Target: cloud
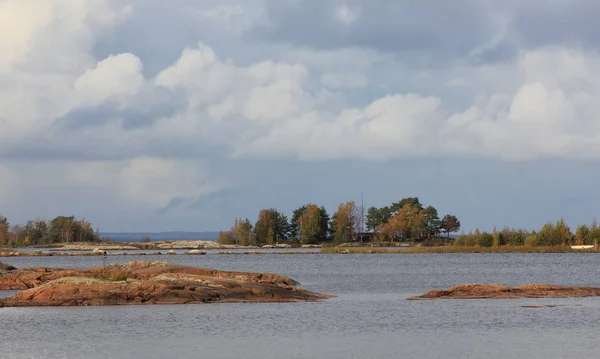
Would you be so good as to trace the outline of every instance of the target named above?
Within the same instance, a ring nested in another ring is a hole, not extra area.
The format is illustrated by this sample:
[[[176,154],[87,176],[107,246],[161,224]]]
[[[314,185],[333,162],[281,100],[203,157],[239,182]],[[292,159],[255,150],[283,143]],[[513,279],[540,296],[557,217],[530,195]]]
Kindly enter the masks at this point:
[[[17,189],[19,184],[18,177],[9,166],[0,163],[0,205],[4,205],[8,202],[9,198],[14,197],[15,193],[19,193]]]
[[[86,2],[84,7],[78,0],[21,1],[9,0],[0,4],[0,110],[0,117],[6,120],[0,124],[0,145],[13,144],[25,137],[34,133],[44,133],[55,119],[72,110],[74,106],[73,81],[84,72],[92,68],[97,62],[90,54],[96,37],[127,17],[132,9],[127,3],[105,0],[95,0]]]
[[[87,2],[84,7],[79,0],[22,1],[18,0],[6,0],[0,6],[0,45],[0,72],[17,68],[40,71],[49,70],[57,70],[70,71],[78,69],[90,59],[89,53],[96,32],[105,30],[130,14],[132,8],[129,4],[112,0],[92,0]],[[65,17],[71,21],[64,21]]]
[[[74,192],[78,188],[84,188],[91,191],[96,190],[111,195],[117,194],[120,198],[137,205],[155,208],[165,207],[175,199],[180,199],[181,203],[197,201],[201,197],[215,193],[228,186],[226,181],[215,178],[211,173],[209,164],[203,160],[178,159],[155,157],[137,157],[131,159],[111,161],[30,161],[26,163],[12,162],[1,166],[0,185],[0,195],[7,196],[20,182],[27,187],[33,186],[39,188],[70,187]],[[43,186],[38,183],[34,173],[44,173]]]
[[[207,20],[224,23],[229,23],[233,18],[243,14],[244,12],[244,8],[238,5],[234,6],[221,5],[213,8],[205,9],[199,9],[194,12],[201,18]]]
[[[223,157],[286,157],[310,159],[352,158],[385,159],[418,156],[468,156],[510,159],[563,158],[596,158],[600,128],[596,125],[599,111],[593,100],[600,90],[599,55],[593,52],[554,47],[522,52],[513,62],[496,65],[456,69],[456,79],[447,74],[453,87],[464,77],[472,81],[465,85],[477,88],[480,81],[498,80],[498,87],[490,86],[489,93],[474,93],[475,103],[458,109],[447,102],[444,96],[419,93],[393,93],[376,98],[364,106],[350,106],[342,100],[345,90],[367,87],[367,78],[359,73],[327,72],[318,77],[312,76],[308,67],[298,63],[263,61],[243,66],[235,65],[231,59],[222,60],[211,47],[201,43],[197,47],[184,50],[178,60],[151,79],[145,79],[141,74],[142,62],[132,54],[122,54],[109,57],[75,79],[73,92],[81,101],[70,104],[74,110],[111,101],[121,105],[101,115],[93,130],[80,133],[87,143],[120,142],[112,151],[133,158],[159,155],[161,150],[174,156],[201,157],[209,155]],[[152,94],[161,92],[186,99],[176,112],[143,113],[136,109],[148,104]],[[83,142],[70,139],[66,141],[46,143],[54,150],[69,145],[74,154]],[[86,117],[70,115],[69,124]],[[218,154],[212,151],[220,146],[222,150]]]
[[[435,58],[427,59],[419,53],[434,53],[456,56],[475,48],[486,41],[495,29],[488,24],[488,9],[479,2],[464,0],[449,2],[436,0],[405,2],[380,0],[376,1],[357,0],[342,2],[338,0],[268,0],[266,13],[268,24],[257,24],[253,30],[254,34],[269,41],[285,43],[322,49],[331,49],[351,47],[362,47],[417,56],[421,60],[440,60]],[[310,21],[311,26],[306,26],[306,21]]]
[[[458,0],[452,3],[432,0],[417,2],[341,0],[267,0],[264,4],[250,1],[212,2],[183,1],[178,8],[160,1],[74,0],[4,0],[0,6],[0,198],[14,200],[17,187],[40,197],[51,184],[62,185],[60,192],[67,196],[70,187],[100,192],[104,196],[154,210],[193,207],[209,194],[214,198],[229,185],[214,169],[248,162],[245,172],[258,162],[301,160],[312,164],[331,159],[360,159],[371,162],[413,158],[477,158],[517,161],[543,159],[600,159],[600,132],[600,58],[597,39],[590,33],[596,2],[535,0],[526,3]]]
[[[351,25],[357,20],[358,20],[361,14],[361,8],[352,8],[348,6],[349,5],[344,3],[338,7],[335,12],[335,18],[339,21],[347,25]]]
[[[377,0],[354,0],[350,1],[330,0],[267,0],[266,23],[256,24],[252,33],[268,41],[328,50],[355,47],[369,48],[401,56],[402,61],[413,67],[440,66],[454,61],[467,59],[474,62],[494,62],[516,56],[520,51],[567,43],[579,44],[598,49],[600,44],[594,30],[596,21],[594,16],[600,9],[600,5],[595,0],[574,0],[556,1],[552,0],[510,1],[498,2],[487,0],[480,1],[460,0],[449,2],[441,0],[407,1]],[[310,26],[304,25],[310,20]]]
[[[368,84],[368,79],[364,75],[360,74],[352,73],[326,73],[321,76],[321,81],[324,86],[334,89],[347,88],[359,88],[364,87]]]
[[[236,66],[229,61],[221,61],[212,49],[201,43],[197,49],[186,49],[176,64],[159,73],[155,81],[157,86],[161,86],[185,95],[189,102],[188,115],[193,113],[196,120],[180,124],[188,129],[218,125],[223,129],[227,129],[227,122],[220,122],[224,117],[232,121],[241,121],[241,126],[247,126],[253,123],[264,124],[280,120],[292,116],[313,106],[315,99],[306,92],[304,87],[307,82],[307,70],[304,66],[270,61],[264,61],[245,67]]]
[[[516,78],[509,90],[478,96],[476,103],[459,111],[450,111],[443,98],[414,94],[398,94],[380,98],[363,108],[343,109],[337,113],[308,111],[300,116],[288,118],[275,124],[267,136],[256,138],[253,143],[239,148],[238,155],[275,156],[298,156],[302,158],[400,158],[408,156],[464,156],[498,158],[513,160],[545,158],[596,158],[600,144],[600,107],[592,101],[600,94],[600,78],[597,74],[600,67],[600,54],[552,47],[522,53],[513,64],[499,66],[497,72],[511,71]]]
[[[127,53],[111,56],[99,62],[96,67],[86,72],[77,79],[74,84],[74,89],[80,97],[82,105],[87,106],[96,106],[108,100],[116,101],[124,105],[127,100],[139,92],[144,84],[144,78],[141,72],[143,67],[139,58],[132,54]]]
[[[119,187],[125,197],[133,201],[147,204],[153,206],[163,207],[168,205],[174,198],[192,200],[204,195],[219,191],[223,185],[209,180],[209,171],[201,161],[195,160],[178,160],[142,157],[133,159],[119,174]]]

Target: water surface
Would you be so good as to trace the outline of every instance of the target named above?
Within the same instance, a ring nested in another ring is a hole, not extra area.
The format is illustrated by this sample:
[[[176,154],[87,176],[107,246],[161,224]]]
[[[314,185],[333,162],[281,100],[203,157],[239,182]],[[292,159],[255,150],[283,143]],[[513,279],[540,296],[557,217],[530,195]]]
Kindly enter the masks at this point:
[[[317,303],[258,304],[60,308],[0,308],[0,358],[194,358],[472,358],[533,358],[598,357],[597,327],[600,320],[600,300],[596,298],[556,299],[405,301],[409,296],[462,283],[496,282],[511,285],[530,283],[600,286],[599,254],[577,254],[490,254],[318,255],[146,256],[140,259],[167,260],[183,264],[229,270],[272,272],[287,275],[301,282],[304,288],[320,292],[336,294],[337,298]],[[102,257],[24,257],[1,259],[16,266],[83,267],[102,265]],[[527,304],[564,304],[564,307],[531,309],[521,307]],[[108,263],[125,263],[133,257],[108,257]]]

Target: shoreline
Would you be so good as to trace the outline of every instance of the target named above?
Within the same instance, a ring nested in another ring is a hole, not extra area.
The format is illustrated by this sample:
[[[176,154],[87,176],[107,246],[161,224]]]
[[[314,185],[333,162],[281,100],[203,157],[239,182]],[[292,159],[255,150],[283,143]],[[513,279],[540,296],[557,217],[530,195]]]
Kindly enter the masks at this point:
[[[100,246],[90,250],[80,249],[74,249],[61,251],[57,250],[24,252],[10,249],[0,249],[0,257],[17,257],[88,256],[92,257],[103,256],[109,257],[120,256],[170,256],[217,255],[296,255],[319,254],[328,255],[337,254],[341,255],[358,254],[516,254],[539,253],[600,253],[600,249],[589,248],[575,249],[568,246],[540,247],[516,246],[486,247],[456,247],[452,246],[434,247],[420,247],[416,246],[410,247],[387,248],[375,247],[328,247],[322,248],[318,251],[302,251],[297,248],[268,247],[272,249],[282,249],[278,251],[266,251],[259,247],[213,248],[204,250],[187,248],[178,250],[186,250],[187,252],[176,252],[172,249],[160,251],[154,249],[143,252],[135,252],[131,249],[125,249],[115,248],[107,250]],[[122,251],[125,253],[115,253],[110,251]]]
[[[281,249],[304,248],[322,248],[318,245],[305,245],[298,247],[293,247],[288,244],[282,244],[258,246],[224,245],[214,241],[198,240],[180,240],[182,241],[175,240],[171,241],[160,241],[144,243],[132,242],[106,243],[81,242],[69,243],[62,243],[45,246],[31,246],[27,248],[41,248],[56,252],[61,251],[90,251],[95,249],[99,250],[110,251],[116,250],[123,251],[146,250],[220,250],[243,249],[251,250],[264,249]]]

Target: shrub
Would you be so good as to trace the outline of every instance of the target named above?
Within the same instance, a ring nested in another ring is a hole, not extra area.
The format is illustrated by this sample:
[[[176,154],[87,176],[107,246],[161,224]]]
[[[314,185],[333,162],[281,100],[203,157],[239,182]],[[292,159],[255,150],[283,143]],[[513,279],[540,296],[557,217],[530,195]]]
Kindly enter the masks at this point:
[[[460,237],[454,241],[454,246],[458,247],[462,247],[466,246],[466,240],[464,238]]]
[[[483,247],[493,247],[494,243],[494,236],[491,234],[486,232],[482,232],[478,237],[478,243],[477,241],[478,246]]]
[[[111,266],[106,266],[103,270],[96,275],[96,278],[108,281],[125,281],[128,277],[128,272],[118,265],[109,265]]]

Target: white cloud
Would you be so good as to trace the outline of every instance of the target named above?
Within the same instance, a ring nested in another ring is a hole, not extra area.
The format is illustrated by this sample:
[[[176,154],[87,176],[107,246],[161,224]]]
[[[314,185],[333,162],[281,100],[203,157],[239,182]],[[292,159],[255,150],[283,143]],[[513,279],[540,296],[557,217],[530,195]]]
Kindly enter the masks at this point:
[[[282,120],[313,106],[314,99],[305,91],[308,75],[307,70],[304,66],[270,61],[264,61],[245,67],[236,66],[229,61],[221,61],[212,49],[201,43],[197,49],[186,49],[176,64],[159,73],[155,81],[158,86],[163,86],[175,91],[180,90],[184,92],[190,104],[190,112],[219,118],[241,116],[250,122],[265,123]],[[199,120],[203,117],[198,115]]]
[[[460,153],[509,159],[562,158],[597,158],[596,154],[600,146],[600,107],[592,99],[600,95],[600,79],[597,74],[600,64],[599,54],[553,48],[524,53],[516,63],[514,71],[520,74],[521,80],[510,93],[497,94],[475,104],[464,112],[453,115],[449,120],[449,124],[442,133],[445,137],[457,139],[452,141],[455,145],[447,147],[451,153]]]
[[[12,70],[45,71],[64,71],[68,72],[79,69],[91,58],[89,54],[96,34],[110,27],[131,13],[131,6],[126,2],[111,0],[91,0],[83,2],[79,0],[5,0],[0,6],[0,72]]]
[[[96,106],[108,100],[114,100],[122,104],[126,103],[126,100],[140,91],[144,84],[144,78],[141,72],[143,67],[139,58],[134,55],[126,53],[108,57],[108,58],[99,62],[96,67],[86,72],[75,81],[74,86],[75,90],[80,97],[82,105],[89,106]]]
[[[18,142],[22,138],[37,133],[44,133],[56,118],[62,116],[74,108],[73,83],[78,76],[95,65],[96,61],[91,54],[96,37],[128,16],[131,12],[131,6],[125,2],[112,0],[92,0],[83,2],[79,0],[6,0],[0,4],[0,117],[6,120],[0,124],[0,146]]]
[[[596,158],[600,145],[600,106],[592,100],[600,95],[600,58],[599,54],[555,48],[547,48],[523,53],[509,68],[515,79],[510,86],[500,80],[501,92],[478,96],[477,102],[465,110],[451,113],[445,108],[443,98],[413,94],[386,96],[361,109],[343,110],[337,114],[326,112],[306,114],[275,124],[267,136],[256,138],[253,143],[239,148],[237,155],[270,156],[299,156],[305,158],[389,158],[411,156],[480,156],[515,160],[542,158]],[[508,70],[502,65],[495,69],[485,71],[503,73]]]
[[[273,156],[297,156],[308,159],[315,158],[344,158],[348,157],[377,159],[413,155],[428,154],[435,139],[429,138],[431,129],[440,124],[439,99],[422,97],[412,94],[388,96],[377,100],[365,108],[344,110],[336,115],[329,113],[310,113],[278,124],[267,136],[256,139],[254,143],[239,148],[236,155]]]
[[[142,62],[131,53],[109,57],[78,77],[73,83],[75,92],[86,106],[99,104],[109,99],[124,101],[130,97],[141,96],[144,85],[165,88],[186,99],[187,108],[171,116],[162,117],[153,125],[131,132],[124,132],[117,126],[109,126],[84,134],[89,138],[117,139],[126,150],[129,143],[135,144],[139,156],[147,156],[146,151],[158,138],[192,148],[198,141],[231,147],[236,157],[360,158],[379,159],[413,156],[480,156],[511,159],[527,159],[544,157],[595,158],[600,142],[599,110],[593,99],[598,97],[600,90],[600,57],[594,53],[553,48],[525,52],[512,63],[472,69],[461,68],[456,77],[470,79],[468,86],[476,88],[485,81],[497,81],[486,85],[490,94],[478,94],[474,104],[458,111],[452,110],[443,97],[414,93],[395,93],[375,99],[363,107],[355,107],[331,99],[343,97],[345,89],[366,86],[366,77],[360,73],[346,72],[326,72],[316,82],[305,65],[285,62],[263,61],[245,66],[237,66],[230,60],[221,60],[213,49],[202,43],[196,48],[186,49],[175,63],[147,82],[141,74]],[[338,92],[332,93],[326,88],[331,88]]]

